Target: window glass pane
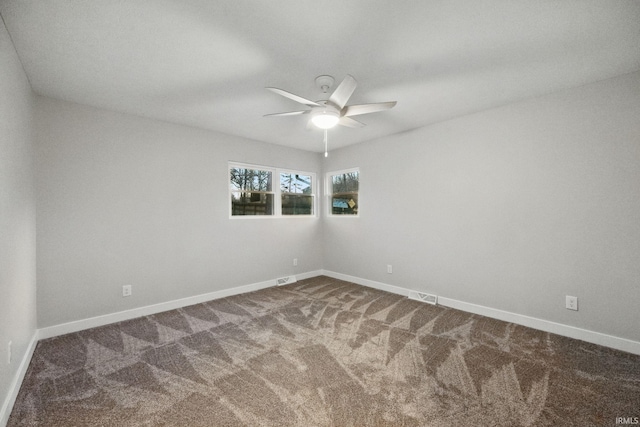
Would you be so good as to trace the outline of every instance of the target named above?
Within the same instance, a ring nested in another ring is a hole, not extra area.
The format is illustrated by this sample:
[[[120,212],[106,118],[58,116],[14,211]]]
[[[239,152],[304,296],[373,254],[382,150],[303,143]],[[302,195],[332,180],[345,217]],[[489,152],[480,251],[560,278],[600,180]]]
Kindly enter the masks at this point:
[[[313,196],[305,195],[283,194],[282,197],[282,215],[313,215],[313,207],[314,203]]]
[[[357,193],[354,194],[344,193],[341,194],[336,194],[332,195],[331,201],[332,205],[331,204],[332,214],[337,215],[357,215],[358,211],[358,197]]]
[[[230,168],[230,183],[232,191],[239,190],[250,191],[248,190],[270,192],[272,191],[272,172],[262,170],[237,167]]]
[[[311,176],[292,173],[280,173],[280,188],[283,193],[308,194],[312,194],[312,180]]]
[[[332,193],[339,193],[358,192],[359,182],[359,172],[355,171],[351,171],[353,172],[344,173],[332,176]]]
[[[273,207],[274,195],[272,194],[256,192],[232,192],[231,195],[232,211],[232,215],[273,215]]]

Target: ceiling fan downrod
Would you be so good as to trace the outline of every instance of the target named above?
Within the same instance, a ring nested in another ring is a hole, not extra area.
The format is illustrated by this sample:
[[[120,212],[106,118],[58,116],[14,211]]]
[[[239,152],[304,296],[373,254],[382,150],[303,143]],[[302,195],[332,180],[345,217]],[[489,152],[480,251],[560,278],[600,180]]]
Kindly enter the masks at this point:
[[[325,151],[324,156],[325,158],[328,157],[328,150],[327,133],[327,129],[324,129],[324,143]]]

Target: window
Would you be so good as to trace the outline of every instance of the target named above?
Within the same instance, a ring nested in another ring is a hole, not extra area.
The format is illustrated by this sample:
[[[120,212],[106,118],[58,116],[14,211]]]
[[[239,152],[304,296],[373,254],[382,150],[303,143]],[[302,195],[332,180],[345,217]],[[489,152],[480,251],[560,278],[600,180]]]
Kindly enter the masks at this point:
[[[231,216],[258,215],[273,215],[273,205],[274,195],[272,182],[273,174],[271,170],[256,169],[243,167],[230,167],[231,210]]]
[[[314,197],[312,192],[313,188],[313,180],[312,176],[298,173],[280,172],[280,179],[281,201],[281,211],[282,215],[314,215]]]
[[[359,211],[358,197],[359,185],[359,169],[351,169],[346,171],[332,172],[327,175],[327,187],[329,192],[330,202],[330,213],[333,215],[352,215],[357,216]]]
[[[311,216],[315,215],[315,177],[313,173],[283,170],[267,167],[229,163],[231,217],[262,217]],[[279,180],[279,185],[273,182],[274,178]]]

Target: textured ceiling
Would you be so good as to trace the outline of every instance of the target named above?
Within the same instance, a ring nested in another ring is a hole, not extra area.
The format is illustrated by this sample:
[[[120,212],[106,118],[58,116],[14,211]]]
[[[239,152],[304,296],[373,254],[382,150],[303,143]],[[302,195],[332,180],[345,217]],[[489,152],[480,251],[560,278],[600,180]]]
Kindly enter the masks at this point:
[[[357,117],[368,126],[358,129],[339,127],[328,132],[331,149],[409,130],[492,107],[640,70],[640,1],[606,0],[497,1],[449,0],[382,1],[308,0],[241,1],[235,0],[152,0],[126,1],[104,0],[0,0],[0,11],[35,93],[46,96],[312,151],[322,151],[322,131],[306,129],[307,116],[264,118],[264,114],[301,109],[299,104],[263,89],[272,85],[313,100],[323,98],[313,81],[317,75],[332,74],[338,82],[349,73],[359,82],[349,104],[398,100],[395,109]]]

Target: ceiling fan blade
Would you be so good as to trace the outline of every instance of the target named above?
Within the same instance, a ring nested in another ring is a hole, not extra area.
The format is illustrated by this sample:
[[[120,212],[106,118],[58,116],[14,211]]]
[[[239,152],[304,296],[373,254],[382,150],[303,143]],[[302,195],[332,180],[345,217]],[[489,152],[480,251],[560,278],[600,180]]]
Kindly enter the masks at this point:
[[[396,100],[391,102],[386,102],[365,104],[353,105],[348,106],[344,107],[342,114],[343,116],[347,117],[364,114],[387,110],[393,108],[397,104]]]
[[[347,75],[336,89],[331,95],[328,101],[341,109],[345,106],[348,100],[354,91],[357,85],[357,83],[354,77],[350,75]]]
[[[312,101],[304,98],[286,91],[281,89],[271,87],[267,87],[266,89],[297,102],[311,107],[316,106],[320,106],[322,105]]]
[[[296,111],[288,112],[277,113],[267,114],[262,117],[277,116],[287,116],[300,115],[307,114],[312,110],[304,110],[300,111]]]
[[[338,124],[344,126],[354,128],[360,128],[365,126],[365,124],[354,119],[348,117],[342,116],[339,120]]]

